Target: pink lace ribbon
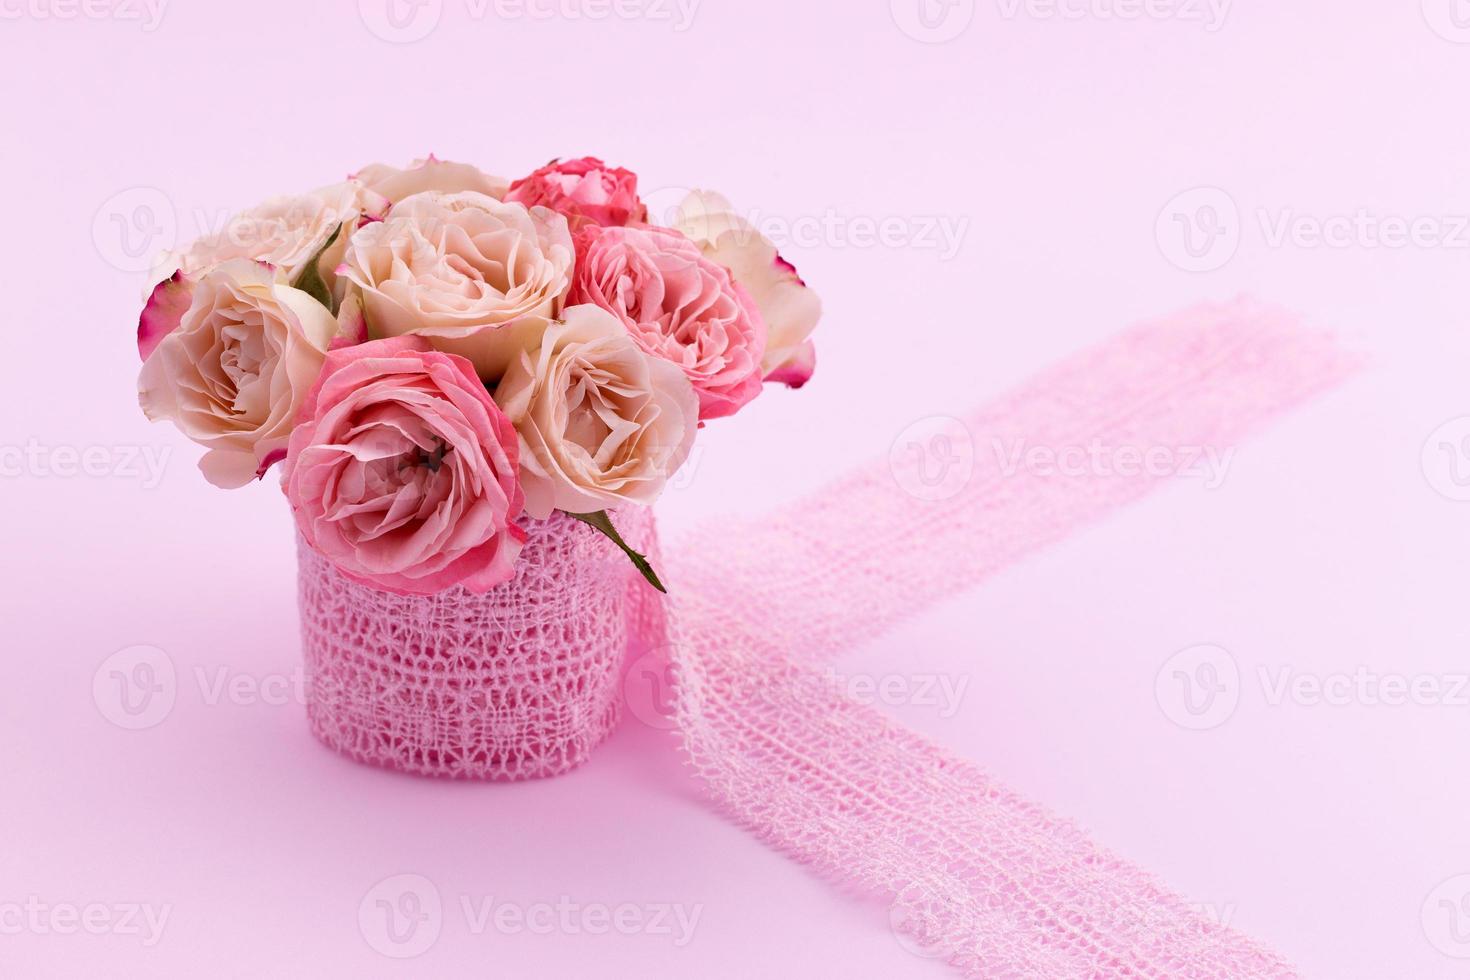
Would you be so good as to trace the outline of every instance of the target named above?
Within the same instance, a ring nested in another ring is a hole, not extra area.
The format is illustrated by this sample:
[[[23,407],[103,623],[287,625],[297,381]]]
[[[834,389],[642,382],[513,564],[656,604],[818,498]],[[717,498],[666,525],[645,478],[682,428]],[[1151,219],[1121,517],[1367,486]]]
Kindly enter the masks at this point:
[[[714,523],[690,537],[665,560],[674,598],[663,611],[649,610],[645,630],[668,637],[676,726],[690,761],[722,808],[757,835],[837,880],[892,895],[895,924],[922,948],[945,958],[970,977],[1276,978],[1296,975],[1281,957],[1200,914],[1140,870],[1093,843],[1077,828],[1016,796],[973,765],[822,684],[815,663],[852,647],[1147,492],[1164,479],[1156,470],[1130,475],[1041,475],[1023,468],[1007,473],[997,452],[974,452],[970,480],[945,499],[925,502],[902,489],[915,486],[920,458],[875,461],[806,499],[759,520]],[[1355,364],[1328,339],[1302,329],[1287,315],[1238,301],[1143,325],[1064,363],[963,420],[972,444],[1104,448],[1109,451],[1230,447],[1273,416],[1341,380]]]

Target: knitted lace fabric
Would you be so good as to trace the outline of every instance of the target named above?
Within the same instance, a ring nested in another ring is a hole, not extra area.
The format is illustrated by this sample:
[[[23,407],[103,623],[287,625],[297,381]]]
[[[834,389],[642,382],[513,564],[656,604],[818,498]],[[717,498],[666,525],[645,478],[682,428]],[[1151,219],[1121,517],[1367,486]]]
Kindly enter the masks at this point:
[[[457,587],[432,596],[397,595],[353,582],[298,537],[299,595],[310,729],[325,744],[359,761],[423,775],[488,779],[522,779],[555,775],[580,764],[611,731],[621,714],[620,682],[630,635],[630,591],[649,587],[629,573],[629,560],[595,529],[555,513],[548,521],[524,521],[528,535],[514,579],[482,595]],[[653,525],[645,509],[631,508],[616,514],[620,532],[644,548]]]
[[[1239,301],[1145,324],[1071,359],[961,421],[973,441],[973,474],[951,497],[924,501],[909,493],[923,459],[902,456],[875,461],[803,500],[756,520],[712,523],[680,544],[665,562],[672,597],[666,619],[676,729],[692,764],[723,809],[758,836],[840,882],[891,896],[893,925],[914,947],[976,978],[1279,978],[1297,975],[1278,955],[1192,908],[1145,872],[1091,841],[1080,829],[1019,797],[976,766],[824,684],[818,665],[1148,492],[1169,478],[1162,473],[1008,471],[990,446],[1103,447],[1110,451],[1232,447],[1275,415],[1338,382],[1356,366],[1335,344],[1279,312]]]
[[[713,522],[657,561],[674,598],[652,603],[640,581],[629,595],[625,572],[616,587],[564,570],[580,584],[568,591],[559,575],[545,578],[549,605],[573,602],[572,622],[595,607],[607,616],[620,595],[642,647],[639,676],[667,670],[673,694],[665,719],[717,805],[756,835],[838,882],[889,896],[893,924],[919,954],[944,958],[969,978],[1008,978],[1282,978],[1296,975],[1277,954],[1196,911],[1145,872],[1091,841],[1079,828],[1020,798],[976,766],[836,691],[821,672],[824,662],[1148,492],[1166,480],[1160,472],[1073,474],[1008,471],[987,445],[1092,446],[1131,451],[1230,447],[1282,411],[1336,383],[1354,367],[1335,345],[1278,312],[1242,302],[1203,308],[1135,328],[959,420],[972,439],[969,480],[937,501],[910,494],[920,458],[876,460],[810,497],[757,520]],[[412,770],[467,775],[545,775],[575,764],[607,731],[602,696],[577,700],[585,738],[544,699],[526,711],[514,663],[603,661],[605,652],[560,645],[555,632],[518,644],[510,612],[455,614],[465,595],[403,599],[365,589],[338,600],[339,584],[309,551],[301,556],[308,659],[354,683],[430,679],[433,697],[402,694],[385,703],[371,683],[369,703],[312,714],[318,736],[357,757]],[[532,578],[517,579],[507,591],[525,602]],[[398,667],[404,642],[415,652],[413,672]],[[657,552],[652,532],[640,525],[641,547]],[[452,751],[424,761],[415,745]],[[490,639],[478,643],[469,631],[488,622]],[[577,668],[578,675],[604,677],[618,674]],[[484,668],[471,681],[458,675],[468,667]],[[495,706],[501,727],[483,724]],[[537,624],[560,621],[545,609]]]

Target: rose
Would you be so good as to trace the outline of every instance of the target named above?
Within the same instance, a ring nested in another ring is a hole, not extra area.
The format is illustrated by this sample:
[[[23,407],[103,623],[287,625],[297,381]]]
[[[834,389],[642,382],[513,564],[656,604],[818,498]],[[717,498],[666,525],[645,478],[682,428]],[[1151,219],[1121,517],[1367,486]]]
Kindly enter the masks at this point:
[[[259,476],[284,453],[298,407],[315,380],[338,325],[328,310],[307,294],[286,284],[277,271],[252,261],[235,258],[193,279],[179,273],[156,288],[140,319],[139,348],[144,361],[138,382],[140,406],[151,420],[170,419],[185,435],[209,449],[199,465],[209,482],[224,488],[238,487]]]
[[[522,351],[534,346],[548,318],[559,314],[573,266],[573,247],[565,219],[549,209],[504,203],[474,191],[446,194],[427,192],[397,202],[383,222],[367,225],[352,235],[340,273],[360,289],[368,327],[374,337],[413,335],[425,336],[435,348],[470,358],[484,377],[494,379]]]
[[[597,306],[568,306],[563,319],[549,325],[539,347],[512,364],[496,390],[496,399],[516,426],[521,438],[522,483],[529,515],[544,519],[554,508],[573,513],[589,513],[630,503],[650,505],[687,457],[698,427],[698,398],[682,371],[670,363],[644,354],[618,320]]]
[[[617,315],[644,351],[680,366],[699,395],[701,420],[731,415],[760,393],[762,379],[761,364],[766,341],[766,327],[750,295],[734,282],[727,269],[702,256],[697,246],[675,230],[649,227],[603,228],[589,226],[578,237],[578,259],[568,303],[590,303]]]
[[[431,191],[446,193],[473,191],[498,199],[504,196],[509,185],[505,179],[487,174],[472,165],[440,160],[431,154],[427,158],[414,161],[408,168],[402,169],[379,163],[366,166],[352,176],[369,189],[395,203],[416,194]]]
[[[680,204],[672,225],[696,243],[705,256],[729,269],[736,282],[748,290],[764,318],[767,329],[767,343],[762,366],[764,379],[798,388],[811,378],[815,365],[815,349],[810,337],[821,315],[821,301],[796,272],[795,267],[779,255],[774,244],[735,211],[726,199],[712,192],[695,191]]]
[[[517,482],[517,436],[465,358],[433,351],[423,338],[402,336],[331,352],[305,403],[286,458],[283,485],[302,537],[350,577],[371,586],[403,594],[431,594],[456,585],[481,593],[511,578],[525,533],[512,522],[522,509],[522,495]]]
[[[585,157],[573,160],[554,161],[511,184],[505,199],[528,205],[544,205],[564,214],[574,232],[587,225],[620,226],[646,219],[646,209],[637,196],[637,176],[623,168],[609,168],[598,158]]]
[[[167,272],[178,271],[191,276],[230,259],[254,259],[279,268],[287,281],[295,282],[312,258],[322,252],[316,267],[329,290],[335,285],[334,271],[346,249],[350,234],[361,222],[379,219],[387,209],[388,201],[353,180],[299,195],[276,197],[232,217],[225,227],[196,241],[181,252],[166,257]]]

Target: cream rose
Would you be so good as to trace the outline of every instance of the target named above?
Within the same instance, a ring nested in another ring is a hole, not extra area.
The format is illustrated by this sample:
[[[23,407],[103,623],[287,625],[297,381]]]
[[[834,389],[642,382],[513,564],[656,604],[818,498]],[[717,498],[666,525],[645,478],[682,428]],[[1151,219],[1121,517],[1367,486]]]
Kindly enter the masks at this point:
[[[504,197],[509,188],[509,180],[487,174],[472,165],[440,160],[431,154],[428,158],[414,161],[408,168],[398,168],[378,163],[363,168],[352,176],[369,189],[395,203],[413,195],[429,191],[448,193],[475,191],[498,199]]]
[[[165,274],[177,270],[189,277],[231,259],[253,259],[277,267],[288,282],[295,282],[312,258],[322,252],[317,270],[330,290],[336,285],[334,271],[345,253],[350,235],[362,221],[378,219],[387,211],[388,201],[352,180],[299,195],[276,197],[232,217],[223,228],[200,239],[172,257]],[[333,242],[326,252],[322,251],[329,241]]]
[[[815,366],[815,349],[810,337],[821,315],[821,303],[815,292],[808,288],[793,266],[780,256],[774,244],[735,210],[728,200],[712,192],[694,191],[679,206],[671,225],[696,243],[706,257],[730,270],[734,280],[750,292],[767,326],[767,341],[761,369],[766,380],[799,387],[809,379]]]
[[[418,334],[439,350],[467,357],[487,380],[498,377],[519,354],[535,345],[548,320],[560,314],[574,262],[572,241],[565,218],[549,209],[502,202],[477,192],[444,193],[430,192],[411,196],[393,206],[385,220],[359,229],[352,237],[339,272],[360,290],[367,324],[373,338]]]
[[[284,455],[297,411],[316,380],[338,325],[330,312],[307,293],[287,285],[280,272],[251,260],[233,259],[216,266],[194,280],[179,274],[157,287],[140,321],[139,345],[144,361],[138,382],[140,407],[151,420],[170,419],[183,433],[209,450],[199,464],[208,481],[223,488],[243,486]]]
[[[698,427],[699,398],[679,367],[643,353],[620,321],[599,307],[580,305],[566,308],[563,319],[549,324],[538,348],[511,364],[495,392],[495,399],[520,433],[521,484],[525,494],[525,511],[533,517],[546,518],[554,510],[585,514],[626,504],[651,504],[687,457]]]

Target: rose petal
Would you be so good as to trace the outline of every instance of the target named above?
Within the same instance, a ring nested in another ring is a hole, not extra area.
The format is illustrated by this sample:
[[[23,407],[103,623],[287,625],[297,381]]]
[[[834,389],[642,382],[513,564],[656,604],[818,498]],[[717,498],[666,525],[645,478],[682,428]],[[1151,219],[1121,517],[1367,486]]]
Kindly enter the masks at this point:
[[[784,384],[793,389],[799,389],[810,380],[814,372],[816,360],[815,346],[812,340],[807,340],[797,348],[796,352],[791,357],[765,376],[765,381]]]
[[[165,337],[177,328],[181,319],[192,303],[193,290],[192,283],[179,271],[175,271],[171,277],[155,286],[140,316],[137,337],[138,347],[141,359],[146,361]]]

